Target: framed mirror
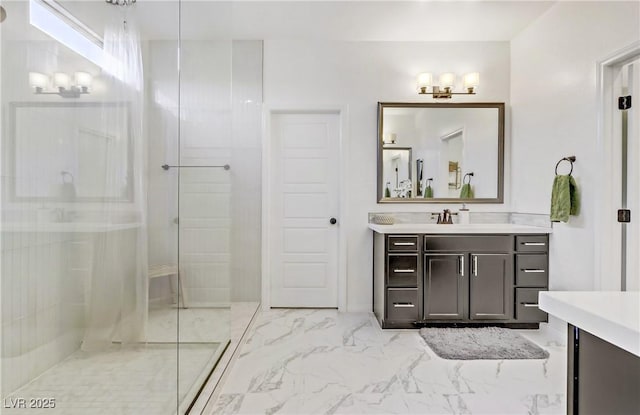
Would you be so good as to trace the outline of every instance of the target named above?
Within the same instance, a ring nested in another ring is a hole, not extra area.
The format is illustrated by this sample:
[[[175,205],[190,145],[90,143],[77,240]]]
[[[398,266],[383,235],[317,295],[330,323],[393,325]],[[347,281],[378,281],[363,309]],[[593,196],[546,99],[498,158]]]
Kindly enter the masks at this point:
[[[129,104],[112,102],[15,102],[10,104],[10,129],[9,139],[6,143],[4,159],[13,175],[7,190],[10,201],[24,201],[89,202],[114,201],[121,202],[131,201],[133,193],[131,125]]]
[[[378,203],[503,203],[504,163],[504,128],[505,108],[504,103],[392,103],[378,102]]]

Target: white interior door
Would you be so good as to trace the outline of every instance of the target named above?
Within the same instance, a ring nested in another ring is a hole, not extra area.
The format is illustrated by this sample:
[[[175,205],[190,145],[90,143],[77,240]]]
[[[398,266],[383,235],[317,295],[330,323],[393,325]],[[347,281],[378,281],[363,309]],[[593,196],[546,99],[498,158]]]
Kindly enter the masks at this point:
[[[339,207],[339,115],[335,113],[277,113],[271,117],[270,191],[268,256],[271,286],[270,299],[272,307],[338,307],[337,291],[339,235],[338,228],[340,219],[338,215]],[[333,217],[336,223],[331,224]]]

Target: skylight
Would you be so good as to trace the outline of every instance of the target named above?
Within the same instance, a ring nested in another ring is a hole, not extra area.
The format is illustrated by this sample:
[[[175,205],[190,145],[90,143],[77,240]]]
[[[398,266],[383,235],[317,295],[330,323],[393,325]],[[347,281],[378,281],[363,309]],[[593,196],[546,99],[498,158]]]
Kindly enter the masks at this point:
[[[30,0],[30,24],[42,31],[54,39],[102,68],[104,65],[103,47],[102,40],[98,35],[72,15],[55,1],[49,0]]]

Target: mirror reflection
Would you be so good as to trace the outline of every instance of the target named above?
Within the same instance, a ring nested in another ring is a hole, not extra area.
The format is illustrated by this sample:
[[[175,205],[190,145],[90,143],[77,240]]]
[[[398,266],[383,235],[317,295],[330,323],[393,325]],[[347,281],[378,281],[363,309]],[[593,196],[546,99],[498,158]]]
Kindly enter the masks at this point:
[[[385,174],[384,178],[385,186],[385,197],[391,197],[402,198],[411,197],[412,188],[411,173],[412,168],[411,163],[412,156],[411,153],[411,148],[406,148],[399,147],[395,148],[383,148],[383,170]]]
[[[106,200],[126,201],[131,199],[132,188],[131,171],[132,166],[129,127],[129,109],[126,103],[61,103],[24,102],[11,104],[13,168],[12,198],[16,200],[44,200],[69,202]],[[18,180],[18,178],[31,178],[28,180]]]
[[[442,104],[379,103],[379,139],[378,190],[379,202],[411,202],[434,203],[461,200],[470,203],[502,203],[503,185],[504,103]]]

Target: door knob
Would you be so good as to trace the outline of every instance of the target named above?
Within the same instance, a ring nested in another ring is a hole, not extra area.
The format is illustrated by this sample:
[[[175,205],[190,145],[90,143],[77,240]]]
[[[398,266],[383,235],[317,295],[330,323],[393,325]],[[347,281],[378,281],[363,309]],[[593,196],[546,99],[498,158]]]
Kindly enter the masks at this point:
[[[333,225],[337,223],[337,219],[332,217],[331,219],[330,217],[329,223]]]

